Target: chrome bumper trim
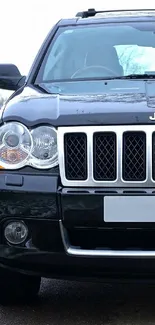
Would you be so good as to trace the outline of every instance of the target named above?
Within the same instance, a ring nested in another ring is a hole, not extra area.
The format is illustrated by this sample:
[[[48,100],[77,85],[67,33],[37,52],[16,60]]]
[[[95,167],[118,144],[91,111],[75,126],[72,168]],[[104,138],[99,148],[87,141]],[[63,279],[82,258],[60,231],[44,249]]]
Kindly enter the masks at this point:
[[[60,219],[59,221],[60,229],[63,243],[66,253],[71,256],[88,257],[96,257],[119,258],[155,258],[155,251],[150,251],[132,250],[100,250],[91,250],[81,249],[77,247],[74,247],[70,246],[67,232],[63,225],[62,221]]]

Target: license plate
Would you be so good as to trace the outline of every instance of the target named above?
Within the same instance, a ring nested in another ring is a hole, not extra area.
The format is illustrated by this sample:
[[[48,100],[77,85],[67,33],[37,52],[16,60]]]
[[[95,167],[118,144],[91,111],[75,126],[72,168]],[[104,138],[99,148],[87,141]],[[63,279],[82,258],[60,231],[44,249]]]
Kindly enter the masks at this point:
[[[104,197],[104,221],[107,222],[155,222],[155,196],[108,196]]]

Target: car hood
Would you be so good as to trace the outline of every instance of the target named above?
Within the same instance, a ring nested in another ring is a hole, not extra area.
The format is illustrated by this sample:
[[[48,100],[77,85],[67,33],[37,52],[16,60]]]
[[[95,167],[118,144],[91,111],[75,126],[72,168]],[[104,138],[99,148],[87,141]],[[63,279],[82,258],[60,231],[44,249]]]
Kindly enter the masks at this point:
[[[3,122],[12,121],[18,121],[30,127],[43,123],[51,124],[56,127],[61,126],[84,125],[103,125],[143,124],[154,123],[154,121],[148,118],[155,113],[155,81],[149,81],[123,80],[123,87],[122,84],[122,80],[112,81],[111,79],[103,88],[103,92],[99,94],[61,95],[57,94],[49,94],[28,86],[23,89],[20,93],[8,101],[4,108],[1,111],[0,117]]]

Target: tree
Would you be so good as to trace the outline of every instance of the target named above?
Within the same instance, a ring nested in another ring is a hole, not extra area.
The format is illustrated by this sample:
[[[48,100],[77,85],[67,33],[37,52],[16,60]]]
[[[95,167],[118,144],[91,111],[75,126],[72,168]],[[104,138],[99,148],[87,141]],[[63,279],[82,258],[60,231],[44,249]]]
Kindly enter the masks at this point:
[[[132,45],[130,46],[120,46],[119,50],[117,47],[117,51],[119,52],[119,59],[120,63],[122,66],[124,71],[124,75],[135,73],[136,74],[143,74],[147,69],[147,65],[144,61],[143,65],[141,62],[141,58],[145,57],[144,56],[144,51],[146,51],[142,48],[138,48],[140,47]]]
[[[8,96],[5,97],[4,94],[0,94],[0,109],[2,107],[6,100],[7,100]]]
[[[2,95],[0,95],[0,108],[1,108],[4,102],[4,97],[3,99]]]

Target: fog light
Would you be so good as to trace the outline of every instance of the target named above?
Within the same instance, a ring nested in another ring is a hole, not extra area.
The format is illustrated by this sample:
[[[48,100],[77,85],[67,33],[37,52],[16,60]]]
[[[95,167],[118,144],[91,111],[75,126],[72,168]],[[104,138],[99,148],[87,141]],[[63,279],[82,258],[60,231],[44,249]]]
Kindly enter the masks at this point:
[[[20,221],[15,221],[17,222],[10,222],[10,223],[6,225],[4,232],[5,239],[11,244],[18,245],[18,244],[22,244],[26,239],[28,235],[28,229],[24,222]]]

